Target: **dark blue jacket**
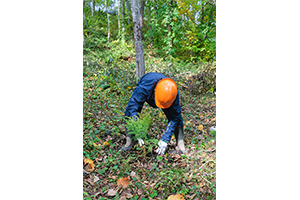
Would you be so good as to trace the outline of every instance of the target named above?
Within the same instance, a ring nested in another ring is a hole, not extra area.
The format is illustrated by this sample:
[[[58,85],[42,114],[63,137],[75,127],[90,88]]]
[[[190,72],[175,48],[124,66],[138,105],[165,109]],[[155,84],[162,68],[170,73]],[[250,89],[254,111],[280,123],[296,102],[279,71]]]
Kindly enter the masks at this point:
[[[137,116],[137,114],[141,112],[144,102],[147,102],[150,106],[154,108],[158,108],[155,103],[154,94],[154,90],[159,80],[167,77],[160,73],[152,72],[144,75],[137,84],[137,87],[133,91],[132,95],[127,105],[125,113],[125,118],[130,117]],[[161,139],[162,140],[168,143],[173,135],[174,131],[177,126],[182,126],[183,122],[181,114],[181,108],[179,98],[179,92],[178,90],[176,99],[170,107],[166,109],[162,109],[166,116],[168,120],[168,124],[164,134]]]

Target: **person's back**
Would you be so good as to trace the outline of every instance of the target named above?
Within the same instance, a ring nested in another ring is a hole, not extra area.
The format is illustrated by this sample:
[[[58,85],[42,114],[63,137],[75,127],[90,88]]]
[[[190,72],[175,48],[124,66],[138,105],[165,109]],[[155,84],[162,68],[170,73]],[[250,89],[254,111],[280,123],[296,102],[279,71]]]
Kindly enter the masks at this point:
[[[178,137],[179,128],[183,135],[181,110],[179,98],[179,92],[177,89],[176,83],[171,79],[160,73],[151,72],[144,75],[137,84],[127,105],[125,113],[125,121],[128,117],[132,118],[140,113],[142,109],[144,102],[147,102],[151,107],[156,108],[161,108],[166,115],[168,119],[168,124],[166,130],[161,139],[160,144],[163,144],[166,149],[167,144],[170,140],[174,132],[177,141]],[[131,139],[133,136],[126,131],[127,141],[126,145],[121,149],[125,150],[129,150],[132,145]],[[181,145],[182,151],[185,151],[185,147]]]

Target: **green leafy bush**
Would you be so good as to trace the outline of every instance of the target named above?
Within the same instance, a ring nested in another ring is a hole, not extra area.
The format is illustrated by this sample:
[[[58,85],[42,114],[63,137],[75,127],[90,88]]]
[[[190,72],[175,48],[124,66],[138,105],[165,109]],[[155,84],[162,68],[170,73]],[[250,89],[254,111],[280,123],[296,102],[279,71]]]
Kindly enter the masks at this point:
[[[148,139],[147,134],[151,125],[152,121],[151,120],[150,113],[146,114],[137,114],[140,116],[135,116],[132,118],[128,117],[127,119],[128,119],[126,126],[127,130],[132,133],[135,137],[136,138],[140,138],[144,140]]]

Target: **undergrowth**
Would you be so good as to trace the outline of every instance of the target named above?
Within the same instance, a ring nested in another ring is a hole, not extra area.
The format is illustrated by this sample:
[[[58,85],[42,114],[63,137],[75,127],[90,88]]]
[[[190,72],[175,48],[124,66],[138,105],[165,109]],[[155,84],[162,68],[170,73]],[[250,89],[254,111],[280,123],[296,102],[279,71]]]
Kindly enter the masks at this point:
[[[126,143],[125,132],[126,122],[124,118],[124,111],[136,84],[135,75],[135,61],[129,45],[123,45],[118,41],[108,46],[101,44],[104,49],[111,49],[107,51],[101,51],[91,52],[84,49],[83,73],[83,157],[91,159],[95,164],[94,171],[84,173],[84,199],[118,199],[128,191],[132,196],[127,199],[167,199],[169,195],[178,193],[184,195],[185,199],[215,199],[216,179],[216,131],[209,131],[210,127],[216,125],[215,99],[215,63],[186,63],[170,57],[165,59],[160,58],[151,53],[151,49],[145,49],[146,73],[154,71],[163,73],[167,76],[175,80],[178,86],[184,124],[185,144],[188,151],[188,155],[174,155],[167,152],[175,148],[175,139],[173,135],[164,156],[158,156],[154,151],[160,138],[164,132],[168,121],[160,109],[153,109],[145,102],[140,119],[129,121],[127,128],[135,132],[136,137],[141,137],[146,143],[145,148],[141,148],[136,144],[129,153],[118,151]],[[118,189],[118,195],[112,197],[108,196],[109,189],[116,188],[118,178],[130,176],[130,183],[127,189]],[[123,54],[120,52],[128,52]]]

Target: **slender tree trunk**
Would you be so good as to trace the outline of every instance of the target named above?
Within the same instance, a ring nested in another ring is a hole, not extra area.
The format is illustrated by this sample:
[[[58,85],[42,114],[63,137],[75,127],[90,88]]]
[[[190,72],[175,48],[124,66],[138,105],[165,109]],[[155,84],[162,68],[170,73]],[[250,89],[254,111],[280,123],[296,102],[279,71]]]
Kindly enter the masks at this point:
[[[107,15],[108,23],[108,33],[107,42],[109,45],[110,31],[110,23],[108,11],[108,2],[107,1],[109,0],[105,0],[106,11]]]
[[[128,19],[128,26],[130,23],[130,18],[129,11],[130,9],[129,4],[129,0],[126,0],[127,13]]]
[[[169,52],[170,52],[173,46],[173,40],[172,33],[172,29],[171,24],[172,20],[171,18],[168,24],[169,35],[169,39],[170,37],[171,39],[169,43]],[[172,14],[173,10],[173,6],[174,0],[171,0],[171,7],[170,5],[171,8],[169,14],[170,12],[170,17]]]
[[[156,24],[158,21],[158,16],[159,18],[158,11],[157,0],[154,0],[155,4],[156,18]],[[160,42],[158,41],[159,39],[159,37],[155,37],[155,40],[157,44]],[[160,46],[158,46],[157,48],[159,51],[160,47]]]
[[[122,31],[122,41],[123,43],[125,39],[124,38],[125,31],[124,22],[124,0],[121,0],[121,9],[122,17],[121,21]]]
[[[87,29],[89,29],[88,24],[86,19],[84,10],[85,8],[85,0],[83,0],[83,14],[86,25]]]
[[[92,14],[96,13],[95,12],[95,0],[93,0],[92,3]]]
[[[118,11],[117,9],[118,13],[118,36],[120,36],[120,0],[117,0]]]
[[[140,19],[140,27],[142,31],[143,25],[143,19],[144,9],[145,1],[143,0],[141,0],[141,4]]]
[[[143,46],[142,42],[140,25],[139,20],[139,4],[138,0],[132,0],[132,12],[133,22],[134,36],[135,42],[136,60],[136,81],[138,82],[141,77],[145,74],[145,66],[144,59]]]
[[[150,33],[152,29],[151,20],[151,3],[149,6],[148,17],[149,15],[149,23],[150,25],[149,28]],[[154,36],[151,36],[151,48],[153,45]]]

